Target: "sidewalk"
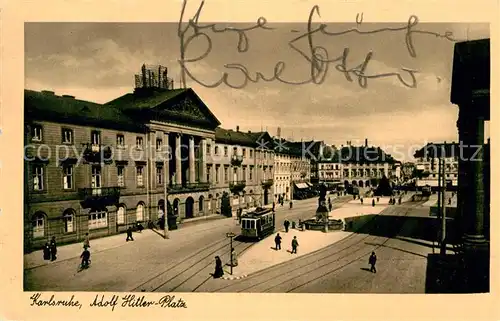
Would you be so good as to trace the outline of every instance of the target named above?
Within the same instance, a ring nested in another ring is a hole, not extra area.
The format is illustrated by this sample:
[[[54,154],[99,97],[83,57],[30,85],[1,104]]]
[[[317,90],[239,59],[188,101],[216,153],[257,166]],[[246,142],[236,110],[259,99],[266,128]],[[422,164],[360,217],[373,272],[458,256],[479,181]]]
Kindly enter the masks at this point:
[[[63,261],[76,258],[80,256],[83,250],[83,242],[79,242],[57,247],[57,260],[52,262],[43,260],[43,250],[38,250],[24,255],[24,269],[30,269],[45,265],[52,264]],[[215,219],[209,216],[205,219],[196,219],[192,221],[184,221],[184,224],[179,225],[179,229],[168,232],[172,236],[178,238],[192,234],[226,225],[230,227],[234,226],[234,218],[219,217]],[[93,254],[120,247],[126,245],[126,233],[123,233],[114,235],[90,240],[90,252]],[[159,233],[163,233],[163,231],[157,231],[146,229],[141,233],[133,232],[134,242],[154,238],[160,238]]]
[[[237,279],[248,276],[250,274],[293,259],[313,252],[339,241],[352,234],[352,232],[338,231],[333,231],[326,233],[317,231],[290,229],[288,233],[281,231],[279,232],[282,239],[282,251],[273,250],[275,245],[274,240],[276,233],[262,240],[254,245],[238,257],[238,266],[233,269],[233,275],[228,279]],[[329,217],[332,219],[341,219],[343,222],[345,218],[374,214],[378,214],[388,207],[385,205],[377,205],[374,207],[365,205],[357,204],[345,204],[341,207],[335,208],[330,212]],[[287,251],[291,251],[291,241],[296,235],[299,243],[298,253],[293,255]]]
[[[275,245],[274,240],[277,233],[271,235],[252,246],[240,256],[238,258],[238,266],[233,268],[233,275],[225,278],[230,279],[237,279],[248,276],[250,274],[313,252],[339,241],[353,233],[340,231],[325,233],[318,231],[303,231],[294,229],[290,229],[288,233],[281,231],[279,232],[282,239],[281,250],[274,250]],[[291,254],[291,240],[297,235],[299,246],[296,254]]]

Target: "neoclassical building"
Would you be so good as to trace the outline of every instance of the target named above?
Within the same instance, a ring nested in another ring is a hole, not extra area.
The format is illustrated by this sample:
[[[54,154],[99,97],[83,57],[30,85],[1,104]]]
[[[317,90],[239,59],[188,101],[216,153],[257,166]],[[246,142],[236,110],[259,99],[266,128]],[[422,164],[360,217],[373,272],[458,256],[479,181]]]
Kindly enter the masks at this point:
[[[54,92],[25,90],[25,214],[25,250],[41,247],[51,236],[56,236],[59,243],[80,241],[87,232],[96,237],[120,233],[137,222],[155,221],[164,213],[166,198],[170,214],[182,220],[219,213],[222,195],[226,193],[230,196],[233,209],[272,203],[275,152],[260,141],[272,141],[267,132],[254,133],[220,129],[220,122],[192,89],[174,89],[164,70],[159,68],[157,73],[143,66],[141,75],[136,76],[136,87],[133,93],[126,94],[105,104],[101,104],[80,100],[68,95],[58,96]]]
[[[445,163],[445,179],[448,186],[458,187],[458,176],[459,172],[458,167],[460,152],[458,143],[452,142],[446,142],[442,143],[428,143],[420,149],[415,152],[414,156],[416,160],[415,164],[417,171],[417,175],[416,186],[424,186],[428,185],[432,187],[438,187],[439,168],[438,164],[440,159],[443,159]]]

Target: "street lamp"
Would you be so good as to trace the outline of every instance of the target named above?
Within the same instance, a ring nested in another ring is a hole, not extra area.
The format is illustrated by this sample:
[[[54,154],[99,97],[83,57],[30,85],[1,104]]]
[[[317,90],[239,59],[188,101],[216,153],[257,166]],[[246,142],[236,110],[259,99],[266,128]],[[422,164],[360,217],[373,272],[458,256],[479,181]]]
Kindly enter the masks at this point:
[[[163,211],[164,227],[164,239],[169,239],[168,218],[168,192],[167,183],[169,176],[167,164],[167,160],[164,159],[164,168],[165,172],[164,185],[164,207]]]
[[[233,253],[232,248],[233,250],[232,242],[233,244],[233,239],[236,235],[234,233],[230,232],[226,234],[226,237],[230,238],[230,273],[232,276],[233,272]]]

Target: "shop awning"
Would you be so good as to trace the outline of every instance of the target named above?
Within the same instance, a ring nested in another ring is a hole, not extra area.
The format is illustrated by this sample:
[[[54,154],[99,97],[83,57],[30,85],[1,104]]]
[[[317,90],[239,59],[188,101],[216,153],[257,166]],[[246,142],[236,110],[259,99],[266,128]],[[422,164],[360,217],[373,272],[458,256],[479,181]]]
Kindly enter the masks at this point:
[[[309,186],[305,183],[295,183],[295,186],[300,189],[308,188]]]

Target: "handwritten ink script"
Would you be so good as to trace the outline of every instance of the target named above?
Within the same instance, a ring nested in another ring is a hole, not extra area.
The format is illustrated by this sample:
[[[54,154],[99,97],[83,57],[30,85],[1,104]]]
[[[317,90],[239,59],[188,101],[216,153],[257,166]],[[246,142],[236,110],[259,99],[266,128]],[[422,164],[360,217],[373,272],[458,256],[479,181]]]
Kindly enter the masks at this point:
[[[141,295],[137,296],[133,294],[127,294],[120,297],[119,295],[98,295],[88,304],[89,307],[96,308],[110,308],[113,312],[116,307],[129,308],[146,308],[150,307],[171,308],[187,308],[186,302],[181,298],[179,298],[174,295],[166,295],[156,300],[147,299],[145,295]],[[53,294],[49,297],[43,297],[41,293],[36,293],[30,297],[30,306],[45,307],[69,307],[81,309],[83,304],[75,298],[75,294],[68,298],[59,298]]]
[[[183,27],[184,18],[187,0],[184,0],[178,25],[178,37],[180,41],[180,57],[179,62],[181,69],[181,84],[186,87],[186,76],[197,83],[208,88],[214,88],[224,84],[230,88],[239,89],[246,87],[249,82],[256,83],[260,81],[269,82],[278,81],[289,85],[322,84],[325,80],[331,65],[334,64],[335,70],[343,74],[347,81],[353,82],[355,77],[360,87],[367,88],[369,79],[396,77],[402,85],[412,88],[417,88],[417,81],[415,75],[418,71],[407,68],[400,68],[407,76],[403,77],[400,73],[392,72],[377,74],[366,74],[366,70],[373,56],[373,52],[368,52],[363,62],[357,66],[351,67],[346,66],[350,51],[348,47],[344,48],[341,55],[334,57],[330,57],[328,50],[324,47],[315,44],[314,36],[322,35],[332,37],[353,33],[360,34],[372,34],[386,32],[404,32],[406,46],[411,57],[416,58],[417,54],[413,40],[413,34],[425,34],[454,41],[452,31],[442,34],[414,28],[418,25],[418,17],[412,15],[406,24],[400,27],[375,29],[367,31],[362,31],[357,28],[335,32],[331,31],[328,25],[323,23],[313,29],[313,20],[316,16],[321,18],[319,6],[315,6],[310,10],[307,26],[307,31],[300,35],[291,39],[288,43],[289,48],[302,57],[305,62],[310,65],[310,75],[305,79],[298,81],[286,80],[283,74],[287,68],[285,61],[279,61],[275,64],[271,76],[266,76],[261,72],[257,71],[252,74],[245,65],[237,63],[231,63],[223,65],[228,71],[223,72],[220,79],[212,83],[206,83],[196,78],[188,68],[189,64],[199,62],[208,57],[213,48],[212,40],[207,33],[207,29],[215,33],[235,33],[239,36],[236,48],[239,53],[248,51],[250,46],[247,32],[258,29],[269,31],[276,30],[267,25],[267,20],[263,17],[259,17],[255,25],[247,28],[219,27],[215,24],[198,24],[204,4],[203,0],[194,16],[188,21],[187,26]],[[191,43],[196,40],[203,40],[207,43],[206,50],[196,57],[187,59],[186,54]],[[297,43],[301,40],[307,40],[307,50],[298,49]],[[358,27],[362,24],[363,15],[357,14],[356,23]],[[230,79],[241,79],[241,74],[244,79],[237,84]],[[234,78],[230,78],[229,71],[233,71]],[[293,33],[299,32],[292,29]]]

